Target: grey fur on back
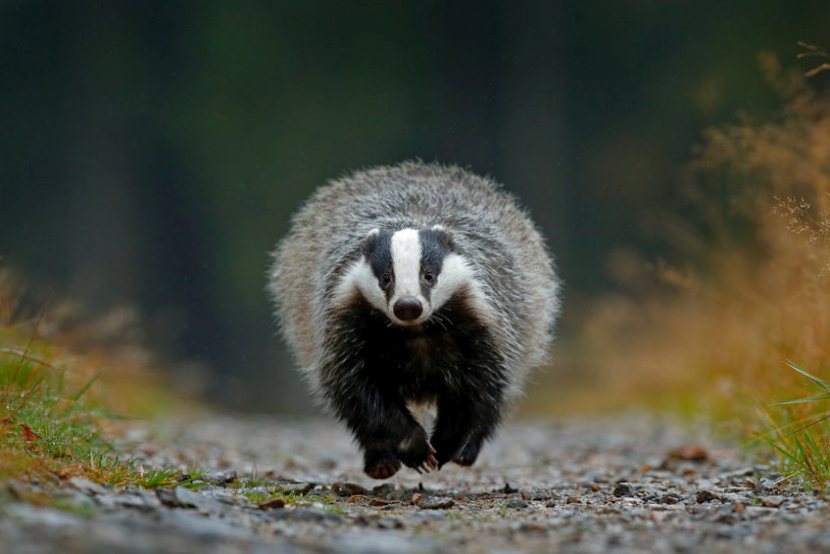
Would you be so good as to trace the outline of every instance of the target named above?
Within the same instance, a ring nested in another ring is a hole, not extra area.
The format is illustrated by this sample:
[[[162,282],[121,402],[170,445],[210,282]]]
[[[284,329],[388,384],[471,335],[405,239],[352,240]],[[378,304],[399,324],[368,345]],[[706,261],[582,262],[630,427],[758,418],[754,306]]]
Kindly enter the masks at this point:
[[[559,306],[558,297],[559,282],[541,236],[526,213],[518,207],[514,198],[489,179],[477,176],[459,167],[417,162],[406,162],[358,172],[331,182],[317,191],[293,219],[291,231],[280,243],[275,251],[268,287],[274,302],[281,331],[314,389],[319,392],[318,367],[332,345],[325,344],[325,328],[338,278],[349,264],[361,256],[361,245],[367,233],[374,228],[395,229],[410,227],[424,228],[439,224],[447,228],[467,261],[472,264],[498,321],[490,322],[495,337],[505,356],[511,378],[507,397],[514,397],[520,392],[529,370],[545,363]]]

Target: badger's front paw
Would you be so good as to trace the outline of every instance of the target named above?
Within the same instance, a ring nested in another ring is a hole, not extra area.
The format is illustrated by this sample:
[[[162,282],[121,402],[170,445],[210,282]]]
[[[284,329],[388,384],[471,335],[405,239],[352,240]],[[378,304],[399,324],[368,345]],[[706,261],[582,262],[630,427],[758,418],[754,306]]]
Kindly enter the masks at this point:
[[[364,454],[364,472],[370,477],[374,479],[386,479],[396,474],[401,467],[401,463],[396,454],[390,450],[378,449],[367,449]]]
[[[439,425],[434,432],[431,439],[431,443],[437,451],[435,455],[439,469],[459,455],[466,443],[467,435],[455,427],[451,427]]]
[[[428,472],[438,468],[438,462],[435,456],[436,451],[429,442],[427,434],[419,424],[417,427],[413,428],[410,432],[398,445],[398,458],[407,466],[414,469],[420,473]]]
[[[472,466],[478,458],[482,445],[482,439],[475,437],[470,439],[467,443],[461,450],[452,460],[455,463],[462,466]]]

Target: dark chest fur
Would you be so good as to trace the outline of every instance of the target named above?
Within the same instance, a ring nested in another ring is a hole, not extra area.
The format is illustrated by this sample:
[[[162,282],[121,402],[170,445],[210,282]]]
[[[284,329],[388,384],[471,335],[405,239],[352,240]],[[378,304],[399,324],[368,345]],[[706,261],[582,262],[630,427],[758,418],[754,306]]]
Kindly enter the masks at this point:
[[[363,300],[356,300],[350,307],[343,323],[356,340],[349,342],[357,347],[350,352],[350,357],[357,362],[355,369],[384,389],[398,392],[408,401],[429,402],[446,393],[461,394],[485,372],[500,372],[501,358],[486,327],[468,307],[462,293],[448,302],[423,325],[412,327],[397,326]]]

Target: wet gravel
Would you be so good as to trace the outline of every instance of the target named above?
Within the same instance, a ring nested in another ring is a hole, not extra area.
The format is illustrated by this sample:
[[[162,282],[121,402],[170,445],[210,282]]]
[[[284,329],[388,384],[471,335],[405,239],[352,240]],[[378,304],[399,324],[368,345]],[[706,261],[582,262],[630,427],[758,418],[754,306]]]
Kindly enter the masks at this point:
[[[187,471],[203,470],[179,486],[151,491],[139,489],[116,490],[76,478],[53,484],[11,484],[12,499],[42,487],[54,492],[63,508],[39,507],[18,500],[5,504],[0,515],[0,552],[340,552],[352,553],[487,552],[807,552],[830,551],[829,506],[821,496],[779,476],[773,467],[758,463],[697,431],[643,417],[630,416],[601,420],[507,424],[473,469],[452,466],[424,477],[406,469],[386,482],[373,481],[361,473],[359,452],[340,428],[331,422],[209,416],[194,422],[151,429],[135,427],[122,438],[146,469],[174,467]]]

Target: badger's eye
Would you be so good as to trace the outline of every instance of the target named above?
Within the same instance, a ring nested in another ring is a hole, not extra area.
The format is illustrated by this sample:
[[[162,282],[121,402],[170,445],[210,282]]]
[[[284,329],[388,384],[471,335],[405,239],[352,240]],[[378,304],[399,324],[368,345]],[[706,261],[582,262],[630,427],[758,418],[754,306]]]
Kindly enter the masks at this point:
[[[391,277],[389,273],[385,273],[381,276],[381,280],[382,284],[387,285],[391,282]]]
[[[428,282],[432,282],[432,281],[434,277],[432,272],[430,271],[426,271],[424,274],[424,279]]]

